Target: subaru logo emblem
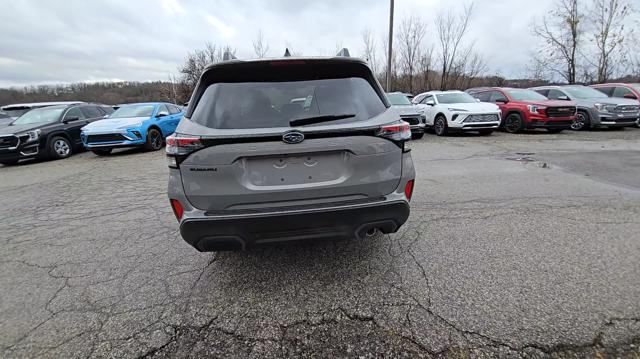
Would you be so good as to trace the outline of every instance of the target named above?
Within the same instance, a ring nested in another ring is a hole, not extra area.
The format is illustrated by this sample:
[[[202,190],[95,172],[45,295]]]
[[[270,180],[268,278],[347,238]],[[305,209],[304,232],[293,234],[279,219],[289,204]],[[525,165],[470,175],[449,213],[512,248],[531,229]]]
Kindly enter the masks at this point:
[[[302,132],[298,131],[291,131],[284,133],[282,137],[283,142],[287,143],[288,144],[296,144],[302,142],[304,139],[304,135]]]

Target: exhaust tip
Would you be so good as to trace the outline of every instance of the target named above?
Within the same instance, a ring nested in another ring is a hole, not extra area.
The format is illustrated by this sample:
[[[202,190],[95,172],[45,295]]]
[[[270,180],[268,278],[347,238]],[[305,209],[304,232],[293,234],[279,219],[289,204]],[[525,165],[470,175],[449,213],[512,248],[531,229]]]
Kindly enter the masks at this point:
[[[368,230],[367,230],[365,234],[366,237],[371,237],[375,236],[378,232],[379,230],[376,228],[372,228]]]

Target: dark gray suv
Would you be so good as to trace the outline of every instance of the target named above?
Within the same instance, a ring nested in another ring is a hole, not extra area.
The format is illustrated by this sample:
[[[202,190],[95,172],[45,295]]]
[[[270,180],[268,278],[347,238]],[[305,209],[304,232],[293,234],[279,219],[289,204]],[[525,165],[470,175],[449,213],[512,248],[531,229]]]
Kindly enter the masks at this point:
[[[213,64],[205,69],[190,100],[188,109],[175,134],[166,139],[170,172],[168,193],[183,239],[200,251],[242,250],[252,246],[292,240],[317,240],[327,238],[361,238],[375,234],[396,232],[408,219],[415,174],[412,159],[406,143],[411,137],[410,127],[391,106],[369,67],[362,60],[345,57],[323,58],[286,58],[248,61],[231,60]]]

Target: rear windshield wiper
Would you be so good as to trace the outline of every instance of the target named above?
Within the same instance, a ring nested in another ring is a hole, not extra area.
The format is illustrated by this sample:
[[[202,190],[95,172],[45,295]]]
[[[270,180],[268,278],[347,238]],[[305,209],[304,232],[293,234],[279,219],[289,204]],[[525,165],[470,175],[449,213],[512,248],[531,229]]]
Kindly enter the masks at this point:
[[[332,121],[349,118],[356,117],[356,114],[340,114],[336,115],[326,115],[296,119],[289,122],[290,126],[294,127],[297,126],[302,126]]]

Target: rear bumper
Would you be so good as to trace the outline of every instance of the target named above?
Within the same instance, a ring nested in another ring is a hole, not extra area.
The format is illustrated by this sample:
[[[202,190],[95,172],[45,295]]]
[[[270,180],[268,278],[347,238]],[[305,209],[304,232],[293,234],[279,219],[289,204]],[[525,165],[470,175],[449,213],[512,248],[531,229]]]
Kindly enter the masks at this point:
[[[312,210],[220,216],[210,216],[204,215],[199,218],[186,218],[181,222],[180,231],[184,240],[200,251],[244,250],[253,246],[282,242],[302,240],[343,239],[364,238],[367,232],[377,229],[384,233],[394,233],[406,222],[410,211],[408,201],[383,201],[362,205],[354,205],[316,209]]]

